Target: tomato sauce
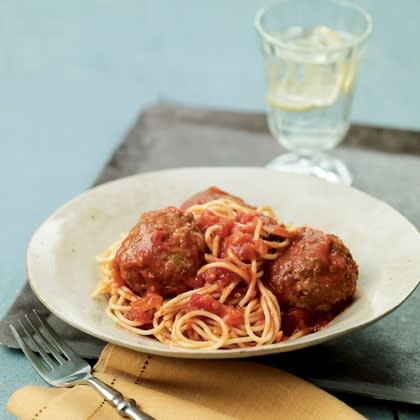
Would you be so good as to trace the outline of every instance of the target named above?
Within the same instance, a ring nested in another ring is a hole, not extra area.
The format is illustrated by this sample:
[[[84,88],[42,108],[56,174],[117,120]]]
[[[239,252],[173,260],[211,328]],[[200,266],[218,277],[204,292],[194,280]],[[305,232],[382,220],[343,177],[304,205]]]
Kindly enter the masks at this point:
[[[162,303],[163,299],[160,295],[153,293],[148,293],[143,297],[133,302],[129,311],[124,315],[128,320],[135,321],[142,323],[139,325],[146,325],[152,323],[154,314],[157,309],[159,309]]]
[[[223,268],[215,267],[217,268],[211,268],[204,272],[200,276],[206,284],[212,284],[217,281],[222,287],[226,286],[233,282],[239,282],[241,278],[235,273],[227,269]]]
[[[233,326],[238,326],[243,325],[244,321],[244,311],[242,308],[238,308],[228,305],[223,304],[216,300],[209,294],[200,294],[195,293],[191,297],[185,308],[187,312],[198,310],[204,310],[212,313],[222,318],[228,325]]]
[[[332,306],[331,310],[327,311],[313,311],[297,308],[292,308],[282,313],[281,322],[281,328],[285,337],[289,337],[298,332],[301,332],[305,335],[318,331],[330,322],[351,303],[351,298],[338,303]]]
[[[234,222],[228,218],[219,216],[215,214],[209,210],[204,210],[203,212],[197,220],[197,224],[201,231],[205,232],[209,226],[218,225],[219,227],[214,234],[220,236],[222,239],[230,235],[232,230],[234,226]]]

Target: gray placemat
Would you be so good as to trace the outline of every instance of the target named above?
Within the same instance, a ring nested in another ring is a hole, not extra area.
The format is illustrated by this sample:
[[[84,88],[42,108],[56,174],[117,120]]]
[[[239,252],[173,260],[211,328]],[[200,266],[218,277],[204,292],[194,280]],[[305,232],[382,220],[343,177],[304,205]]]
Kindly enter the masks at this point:
[[[258,166],[263,165],[282,151],[268,133],[264,116],[260,114],[214,111],[183,107],[172,104],[159,104],[148,109],[141,115],[98,178],[96,184],[139,172],[182,166],[237,165]],[[358,393],[384,399],[420,404],[420,333],[415,322],[420,314],[420,293],[418,289],[400,308],[372,326],[322,345],[290,353],[259,358],[260,362],[283,368],[306,378],[316,384],[329,390]],[[334,153],[347,162],[354,176],[355,187],[370,193],[394,206],[418,227],[420,227],[420,133],[371,127],[353,126],[342,147],[338,148]],[[77,350],[82,356],[96,358],[105,344],[101,341],[75,330],[49,313],[35,297],[27,284],[0,324],[0,343],[13,347],[17,346],[8,329],[8,324],[15,321],[26,310],[33,307],[37,308]]]

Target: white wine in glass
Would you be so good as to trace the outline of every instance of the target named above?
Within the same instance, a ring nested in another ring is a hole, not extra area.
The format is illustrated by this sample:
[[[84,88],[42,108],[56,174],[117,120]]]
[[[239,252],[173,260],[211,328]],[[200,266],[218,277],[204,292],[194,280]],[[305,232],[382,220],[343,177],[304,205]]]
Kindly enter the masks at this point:
[[[351,174],[343,162],[325,153],[341,142],[349,128],[351,108],[356,78],[360,63],[371,29],[371,18],[360,8],[345,1],[335,0],[282,0],[271,6],[257,12],[256,25],[260,40],[264,59],[266,82],[266,99],[268,106],[268,124],[273,135],[290,153],[281,155],[268,164],[269,168],[291,172],[316,175],[333,182],[351,184],[352,180]]]

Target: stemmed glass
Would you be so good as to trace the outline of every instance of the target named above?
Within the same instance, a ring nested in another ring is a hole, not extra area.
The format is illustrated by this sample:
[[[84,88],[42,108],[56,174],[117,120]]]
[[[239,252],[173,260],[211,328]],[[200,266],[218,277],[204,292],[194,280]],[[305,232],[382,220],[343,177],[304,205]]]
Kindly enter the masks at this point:
[[[349,128],[351,108],[357,72],[372,28],[370,16],[358,6],[339,0],[282,0],[257,12],[255,24],[259,37],[265,66],[266,86],[266,98],[268,106],[268,122],[272,134],[290,153],[281,155],[266,165],[270,168],[283,171],[315,175],[331,181],[351,184],[352,180],[351,174],[343,162],[325,153],[341,142]]]

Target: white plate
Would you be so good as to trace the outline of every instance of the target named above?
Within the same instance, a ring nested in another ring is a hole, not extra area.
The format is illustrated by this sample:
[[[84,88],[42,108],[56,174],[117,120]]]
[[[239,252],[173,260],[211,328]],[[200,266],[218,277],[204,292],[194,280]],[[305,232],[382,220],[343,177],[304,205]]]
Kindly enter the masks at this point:
[[[109,342],[145,352],[175,357],[204,358],[234,358],[290,351],[321,343],[372,323],[400,305],[414,290],[420,280],[420,234],[402,215],[386,204],[364,193],[345,186],[328,183],[313,177],[278,173],[260,168],[237,168],[188,168],[146,173],[112,182],[87,191],[67,203],[47,219],[36,232],[29,244],[27,256],[27,269],[31,286],[38,297],[55,315],[78,329]],[[179,205],[189,196],[214,184],[254,204],[270,204],[283,221],[310,225],[341,236],[361,268],[355,301],[331,323],[320,331],[292,341],[287,341],[258,348],[208,351],[183,349],[162,344],[151,338],[137,336],[118,327],[104,313],[106,298],[91,300],[98,276],[94,257],[136,223],[140,214],[147,210],[162,208],[172,204]]]

